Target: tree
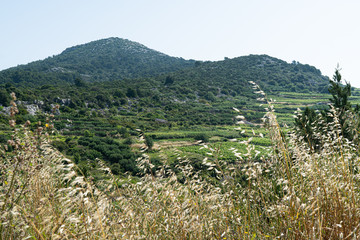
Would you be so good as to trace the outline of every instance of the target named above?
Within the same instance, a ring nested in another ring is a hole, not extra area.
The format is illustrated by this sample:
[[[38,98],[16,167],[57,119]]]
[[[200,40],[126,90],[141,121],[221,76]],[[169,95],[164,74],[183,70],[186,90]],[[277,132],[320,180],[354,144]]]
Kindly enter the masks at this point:
[[[165,80],[165,85],[170,85],[174,83],[174,79],[170,76],[167,76]]]
[[[194,138],[196,140],[200,140],[204,142],[208,142],[209,140],[209,139],[208,135],[207,135],[203,133],[199,133],[195,135]]]
[[[120,98],[124,98],[125,96],[125,94],[119,89],[117,89],[116,91],[115,89],[114,96]]]
[[[4,89],[0,89],[0,104],[4,106],[8,106],[10,102],[11,98],[10,100],[10,94],[5,90]]]
[[[86,86],[85,80],[84,82],[83,80],[79,78],[75,78],[74,83],[77,87],[82,87]]]
[[[137,95],[136,91],[132,88],[128,88],[127,91],[126,96],[130,98],[134,98],[138,96]]]
[[[144,137],[145,139],[145,143],[149,150],[151,150],[154,144],[153,140],[149,135],[145,135]]]
[[[353,110],[349,101],[349,97],[351,96],[351,87],[349,83],[345,82],[345,85],[342,84],[342,77],[340,73],[340,69],[336,68],[332,81],[330,78],[330,86],[328,89],[329,93],[333,96],[329,99],[334,107],[338,109],[339,117],[339,121],[342,131],[343,136],[349,139],[352,139],[350,132],[346,123],[346,113]],[[299,135],[304,137],[308,143],[311,149],[315,150],[319,148],[321,144],[315,135],[315,131],[314,127],[322,128],[327,124],[334,121],[334,117],[329,117],[329,109],[324,111],[323,111],[321,115],[317,115],[313,109],[306,108],[295,120],[295,127]],[[323,121],[319,121],[322,119]]]
[[[297,127],[298,131],[299,134],[304,137],[305,141],[309,144],[309,147],[313,150],[318,148],[319,146],[319,140],[315,137],[314,132],[314,126],[318,124],[317,123],[318,117],[314,109],[309,109],[311,108],[306,107],[302,113],[295,119],[295,126]]]
[[[345,85],[346,86],[342,85],[342,77],[340,73],[340,69],[336,67],[335,73],[333,76],[333,80],[330,80],[330,84],[331,84],[328,90],[332,94],[332,98],[330,100],[335,108],[339,109],[339,119],[341,127],[344,133],[346,129],[345,124],[345,115],[346,111],[351,110],[351,104],[348,99],[351,95],[351,87],[350,83],[346,82],[345,81]]]

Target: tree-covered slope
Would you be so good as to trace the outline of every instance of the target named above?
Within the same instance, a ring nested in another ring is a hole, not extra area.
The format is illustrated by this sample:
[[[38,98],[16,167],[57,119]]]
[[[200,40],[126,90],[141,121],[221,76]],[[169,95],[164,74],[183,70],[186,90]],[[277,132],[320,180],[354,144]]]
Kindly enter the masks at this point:
[[[252,95],[250,86],[248,82],[253,81],[260,85],[267,92],[285,91],[298,92],[327,92],[327,89],[329,81],[328,77],[323,76],[319,70],[314,67],[294,62],[290,64],[284,61],[265,55],[250,55],[231,59],[225,59],[224,61],[210,62],[196,62],[195,67],[182,70],[171,74],[167,77],[169,84],[167,84],[170,89],[178,88],[179,91],[195,93],[210,100],[215,96],[228,95]]]
[[[237,95],[249,92],[248,80],[256,82],[267,91],[322,92],[327,92],[328,78],[321,75],[320,71],[314,67],[294,62],[290,64],[286,62],[266,55],[252,55],[212,62],[204,62],[172,57],[148,48],[141,44],[120,38],[108,38],[68,48],[58,55],[45,59],[5,70],[0,72],[0,83],[9,83],[13,85],[27,87],[32,86],[73,84],[77,78],[87,82],[99,82],[119,80],[124,80],[125,85],[129,84],[138,85],[139,79],[152,78],[159,84],[158,90],[167,92],[180,87],[180,94],[187,92],[195,96],[199,95],[211,100],[213,95]]]
[[[148,48],[141,44],[124,39],[118,38],[108,38],[68,48],[58,55],[39,61],[6,70],[0,72],[0,83],[11,83],[15,85],[32,85],[57,84],[67,82],[73,82],[75,78],[80,78],[87,81],[102,81],[118,79],[146,77],[154,76],[163,73],[175,71],[193,65],[194,61],[173,57]]]
[[[94,112],[109,109],[115,114],[124,111],[138,117],[144,117],[144,121],[152,121],[158,118],[181,124],[188,122],[192,124],[231,124],[231,106],[241,106],[248,112],[247,119],[256,121],[261,113],[257,109],[256,95],[251,88],[249,81],[256,82],[266,92],[274,95],[278,92],[296,92],[300,93],[317,92],[327,92],[329,79],[321,74],[319,70],[312,66],[301,64],[297,62],[290,63],[265,55],[249,55],[221,61],[208,61],[204,62],[171,57],[131,41],[117,38],[108,38],[69,48],[59,55],[39,61],[5,70],[0,72],[0,105],[8,106],[10,101],[9,93],[15,92],[20,101],[25,101],[29,104],[36,104],[44,111],[49,111],[52,104],[60,104],[62,113],[67,112],[71,115],[88,116]],[[39,101],[46,103],[40,106]]]

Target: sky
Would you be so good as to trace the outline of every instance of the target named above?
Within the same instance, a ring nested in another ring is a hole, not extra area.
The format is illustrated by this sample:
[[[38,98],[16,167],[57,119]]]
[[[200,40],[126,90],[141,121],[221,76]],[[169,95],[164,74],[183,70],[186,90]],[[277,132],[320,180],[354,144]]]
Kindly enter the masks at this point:
[[[252,54],[266,54],[290,62],[294,60],[304,64],[308,64],[320,69],[323,74],[331,78],[338,64],[343,78],[354,86],[360,88],[360,72],[358,61],[360,54],[360,1],[356,0],[200,0],[55,0],[0,0],[0,70],[42,59],[59,54],[68,47],[110,37],[119,37],[138,42],[150,48],[172,56],[188,59],[215,61]]]

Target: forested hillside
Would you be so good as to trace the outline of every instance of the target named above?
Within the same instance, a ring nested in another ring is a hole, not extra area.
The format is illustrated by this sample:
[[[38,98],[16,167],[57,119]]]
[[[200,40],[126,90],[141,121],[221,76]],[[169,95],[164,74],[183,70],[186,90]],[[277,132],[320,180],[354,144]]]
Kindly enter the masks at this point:
[[[55,113],[55,127],[64,138],[57,139],[53,144],[78,164],[83,164],[83,170],[96,168],[96,164],[89,167],[88,163],[100,158],[107,162],[113,171],[117,173],[129,171],[135,174],[138,170],[133,163],[137,153],[130,146],[139,133],[139,129],[155,140],[176,138],[208,141],[210,137],[217,136],[222,142],[240,136],[225,129],[238,121],[234,116],[233,107],[237,107],[246,119],[248,124],[260,124],[265,110],[260,106],[256,95],[249,82],[256,82],[263,90],[272,95],[280,97],[285,92],[308,94],[310,100],[316,94],[323,99],[327,97],[320,94],[327,91],[328,78],[321,75],[320,71],[314,67],[296,62],[290,63],[265,55],[252,55],[218,61],[197,61],[171,57],[131,41],[117,38],[108,38],[69,48],[58,55],[43,60],[12,68],[0,72],[0,129],[0,142],[6,142],[9,138],[7,125],[9,120],[11,93],[15,93],[17,98],[16,102],[19,113],[15,117],[16,122],[21,125],[30,120],[32,128],[36,128],[38,121],[46,122],[47,114]],[[297,105],[291,106],[283,105],[278,111],[284,119],[288,117]],[[259,140],[259,144],[268,145],[266,141]],[[53,112],[55,105],[60,106]],[[225,130],[217,131],[224,126]]]
[[[321,75],[320,71],[314,67],[301,64],[295,61],[291,64],[281,60],[265,55],[252,55],[231,59],[227,58],[223,61],[207,62],[188,60],[170,56],[148,48],[138,43],[118,38],[108,38],[68,48],[58,55],[50,57],[44,60],[34,62],[5,70],[0,72],[0,83],[26,87],[48,85],[56,85],[73,84],[78,79],[88,82],[98,82],[122,80],[124,85],[131,84],[141,86],[138,81],[145,78],[154,77],[155,83],[171,86],[187,86],[189,92],[208,91],[215,95],[222,94],[241,94],[247,91],[249,81],[256,81],[267,90],[278,91],[282,90],[301,92],[327,92],[328,79]],[[168,74],[168,78],[164,82],[163,75]]]
[[[123,115],[126,120],[136,116],[136,123],[130,124],[127,120],[126,125],[132,125],[148,129],[154,128],[154,122],[158,119],[171,125],[214,125],[233,124],[231,108],[237,106],[244,110],[244,115],[251,121],[259,122],[262,114],[256,102],[257,97],[249,85],[249,80],[258,83],[263,90],[271,94],[275,94],[279,92],[318,93],[327,92],[328,78],[322,75],[320,71],[314,67],[294,61],[290,64],[284,61],[265,55],[252,55],[212,62],[208,61],[204,62],[172,57],[148,48],[138,43],[118,38],[108,38],[69,48],[58,55],[43,60],[12,68],[0,72],[0,104],[5,107],[9,107],[10,99],[9,93],[14,92],[18,98],[23,117],[18,116],[20,122],[24,122],[28,118],[32,119],[36,111],[49,112],[53,104],[59,104],[62,116],[66,115],[80,117],[109,116]]]
[[[194,61],[185,60],[181,58],[172,57],[148,48],[141,44],[124,39],[116,38],[108,38],[68,48],[58,55],[50,57],[44,60],[33,62],[29,64],[20,66],[0,72],[0,83],[11,83],[17,86],[37,86],[47,84],[57,84],[72,83],[77,77],[89,82],[131,78],[155,76],[161,73],[169,72],[188,67],[193,65]]]
[[[233,134],[236,139],[219,141],[219,137],[224,133],[225,127],[218,128],[212,139],[202,137],[203,144],[196,143],[183,148],[152,149],[151,138],[137,130],[133,140],[138,139],[136,145],[144,143],[148,146],[134,154],[129,151],[128,140],[122,140],[127,135],[133,134],[124,129],[118,132],[121,137],[96,137],[88,130],[84,131],[84,137],[69,137],[64,140],[53,127],[53,120],[51,115],[45,121],[33,124],[28,121],[23,125],[16,124],[15,117],[18,110],[16,103],[12,102],[10,122],[11,138],[0,146],[0,213],[0,239],[19,239],[24,238],[51,239],[216,239],[356,239],[360,234],[359,189],[359,107],[352,109],[347,99],[350,94],[350,85],[341,86],[341,77],[338,71],[331,87],[333,106],[329,106],[324,113],[312,116],[311,111],[296,114],[295,119],[302,121],[294,132],[280,127],[271,102],[263,102],[269,106],[264,119],[264,128],[248,129],[243,122],[238,127],[228,126],[227,137]],[[313,148],[307,134],[299,129],[309,129],[317,147]],[[191,147],[197,149],[196,154],[188,154]],[[307,121],[307,117],[315,117],[314,122]],[[84,124],[89,122],[89,118],[79,122]],[[237,119],[245,120],[243,116],[238,115]],[[259,90],[258,86],[253,82],[254,89]],[[258,91],[260,96],[264,96],[263,91]],[[185,132],[178,129],[177,134]],[[63,154],[52,147],[57,147]],[[16,96],[11,94],[14,102]]]

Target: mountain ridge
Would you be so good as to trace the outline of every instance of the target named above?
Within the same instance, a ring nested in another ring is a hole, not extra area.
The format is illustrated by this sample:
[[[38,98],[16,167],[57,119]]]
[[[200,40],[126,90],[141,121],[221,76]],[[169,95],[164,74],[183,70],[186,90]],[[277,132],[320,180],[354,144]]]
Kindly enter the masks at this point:
[[[283,92],[312,93],[327,92],[329,79],[313,66],[296,62],[291,63],[266,55],[251,55],[217,61],[198,61],[172,57],[128,40],[116,38],[109,38],[68,48],[58,55],[50,58],[0,72],[0,105],[7,108],[10,103],[10,93],[15,92],[24,117],[19,117],[19,123],[32,118],[28,113],[49,113],[55,104],[59,104],[61,116],[88,118],[103,116],[111,118],[120,115],[127,127],[143,129],[157,127],[151,123],[159,118],[178,126],[205,124],[206,125],[229,125],[233,123],[232,107],[236,106],[244,112],[244,116],[251,122],[258,122],[263,115],[262,108],[257,101],[257,96],[248,81],[255,82],[267,93],[273,96],[279,95]],[[33,109],[29,109],[33,104],[38,105]],[[290,111],[287,107],[281,111]]]
[[[142,44],[119,38],[107,38],[86,43],[67,48],[59,54],[45,59],[14,67],[0,71],[0,83],[13,82],[15,85],[26,80],[24,78],[29,76],[29,72],[35,74],[39,81],[33,81],[33,85],[46,84],[46,82],[44,74],[50,74],[51,81],[64,83],[68,82],[72,82],[78,77],[83,78],[88,81],[102,81],[127,78],[149,77],[164,73],[178,70],[193,65],[194,61],[175,57],[171,57],[158,51],[148,48]],[[25,77],[19,79],[19,71],[25,72]],[[59,76],[55,75],[59,72]]]
[[[226,58],[220,61],[203,61],[187,60],[177,57],[172,57],[158,51],[149,48],[139,43],[125,39],[112,37],[74,46],[67,48],[58,55],[24,65],[0,71],[0,84],[10,83],[15,86],[21,86],[62,85],[73,85],[76,79],[80,79],[86,82],[99,82],[119,80],[136,82],[136,79],[153,78],[163,81],[164,76],[171,76],[186,87],[198,87],[207,83],[217,83],[211,87],[219,88],[218,84],[232,86],[236,88],[249,87],[247,81],[254,81],[258,83],[268,91],[282,91],[287,90],[305,92],[327,92],[328,78],[322,75],[320,71],[312,66],[295,62],[291,63],[266,55],[254,55],[242,56],[230,59]],[[241,89],[236,89],[239,94]]]

